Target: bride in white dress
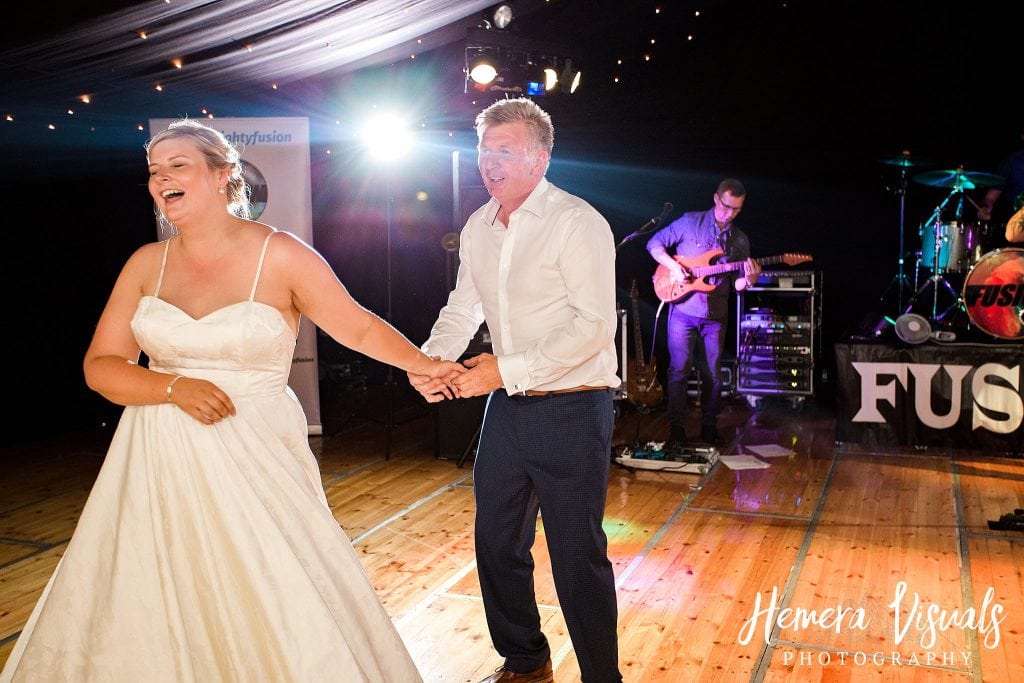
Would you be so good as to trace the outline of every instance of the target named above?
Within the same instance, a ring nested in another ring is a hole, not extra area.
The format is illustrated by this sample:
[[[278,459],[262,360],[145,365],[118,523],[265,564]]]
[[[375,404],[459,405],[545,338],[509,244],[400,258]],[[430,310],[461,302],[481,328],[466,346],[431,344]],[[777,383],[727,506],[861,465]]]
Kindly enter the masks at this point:
[[[126,407],[101,470],[68,547],[21,634],[1,674],[0,681],[292,682],[420,682],[421,676],[378,599],[350,543],[330,512],[307,436],[306,418],[287,383],[300,316],[305,315],[339,343],[407,371],[450,379],[462,366],[428,358],[392,327],[356,303],[319,254],[293,236],[247,219],[247,197],[236,150],[217,131],[192,121],[178,121],[148,143],[149,189],[160,212],[178,229],[177,237],[142,247],[129,258],[113,289],[83,363],[89,387]],[[148,368],[137,364],[142,350],[149,360]]]

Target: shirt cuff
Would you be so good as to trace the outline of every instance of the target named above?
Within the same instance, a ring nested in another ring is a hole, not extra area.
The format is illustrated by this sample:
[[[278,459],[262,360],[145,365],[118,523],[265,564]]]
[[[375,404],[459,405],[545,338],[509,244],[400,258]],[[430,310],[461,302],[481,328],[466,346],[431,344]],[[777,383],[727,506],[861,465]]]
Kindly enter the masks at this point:
[[[522,394],[530,387],[530,378],[524,354],[514,354],[496,357],[504,388],[509,395]]]

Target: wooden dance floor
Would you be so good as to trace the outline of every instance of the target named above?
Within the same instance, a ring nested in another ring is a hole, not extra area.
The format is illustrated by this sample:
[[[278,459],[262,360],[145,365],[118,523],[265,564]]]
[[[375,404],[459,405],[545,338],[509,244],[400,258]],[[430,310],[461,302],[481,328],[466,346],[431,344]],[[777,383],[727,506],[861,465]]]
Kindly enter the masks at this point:
[[[621,668],[626,681],[639,683],[709,681],[1024,681],[1024,530],[992,530],[987,523],[1024,506],[1024,461],[967,450],[837,444],[834,413],[810,400],[799,406],[771,396],[754,407],[739,397],[726,401],[721,454],[753,454],[751,447],[774,446],[782,455],[761,458],[769,467],[734,471],[718,460],[705,474],[611,468],[605,523],[618,589]],[[385,459],[386,431],[380,422],[358,414],[363,398],[324,411],[325,436],[311,438],[333,512],[361,555],[365,568],[427,681],[477,681],[502,663],[488,637],[474,561],[472,467],[435,456],[435,409],[401,394],[390,457]],[[31,609],[66,546],[102,460],[108,435],[100,433],[44,440],[0,452],[0,663],[6,660]],[[536,589],[559,683],[579,682],[579,669],[555,593],[540,519],[538,525]],[[637,444],[665,436],[668,426],[663,413],[640,414],[624,406],[617,423],[616,443]]]

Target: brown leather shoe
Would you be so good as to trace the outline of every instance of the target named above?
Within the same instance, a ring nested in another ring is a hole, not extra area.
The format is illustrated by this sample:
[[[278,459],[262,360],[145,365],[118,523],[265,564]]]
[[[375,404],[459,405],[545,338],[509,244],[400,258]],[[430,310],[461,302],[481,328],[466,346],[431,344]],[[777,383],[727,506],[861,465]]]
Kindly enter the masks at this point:
[[[551,659],[549,659],[543,666],[531,672],[525,673],[519,673],[507,670],[504,666],[499,667],[492,675],[479,682],[482,683],[553,683],[554,679],[553,676]]]

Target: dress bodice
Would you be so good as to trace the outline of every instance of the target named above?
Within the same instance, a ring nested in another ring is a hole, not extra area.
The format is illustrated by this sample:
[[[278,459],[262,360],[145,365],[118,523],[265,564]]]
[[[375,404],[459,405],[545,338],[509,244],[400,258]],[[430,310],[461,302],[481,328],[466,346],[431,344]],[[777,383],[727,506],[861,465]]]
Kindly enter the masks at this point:
[[[275,394],[285,390],[291,367],[296,340],[293,332],[278,310],[266,304],[251,300],[234,303],[196,319],[175,306],[155,296],[142,296],[132,320],[132,328],[139,344],[149,359],[150,369],[211,380],[234,398]]]

